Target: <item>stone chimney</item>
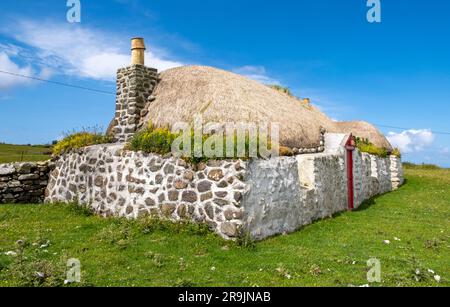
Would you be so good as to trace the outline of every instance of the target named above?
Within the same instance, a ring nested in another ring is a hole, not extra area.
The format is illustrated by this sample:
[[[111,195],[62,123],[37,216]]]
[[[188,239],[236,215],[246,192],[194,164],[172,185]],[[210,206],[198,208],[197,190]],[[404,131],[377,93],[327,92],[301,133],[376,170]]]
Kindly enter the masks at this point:
[[[150,99],[158,81],[158,70],[144,66],[145,56],[145,46],[143,38],[133,38],[131,41],[131,65],[127,67],[118,69],[117,75],[116,108],[114,123],[113,136],[116,142],[128,142],[133,137],[134,133],[138,130],[138,126],[141,119],[141,112],[145,107]]]

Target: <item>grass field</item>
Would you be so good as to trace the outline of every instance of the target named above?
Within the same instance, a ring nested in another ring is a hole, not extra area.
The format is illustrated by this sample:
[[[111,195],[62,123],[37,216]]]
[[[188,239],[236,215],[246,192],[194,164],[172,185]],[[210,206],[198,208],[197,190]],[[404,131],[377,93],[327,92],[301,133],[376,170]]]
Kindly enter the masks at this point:
[[[0,163],[19,162],[25,162],[44,161],[49,159],[51,154],[51,146],[41,145],[32,146],[30,145],[18,145],[0,144]]]
[[[258,243],[241,246],[232,242],[226,242],[199,226],[182,226],[153,221],[132,221],[105,219],[90,215],[84,210],[69,205],[0,205],[0,286],[27,285],[59,286],[63,284],[65,266],[67,258],[78,258],[81,262],[82,281],[79,286],[357,286],[369,284],[366,278],[368,260],[375,257],[381,261],[382,282],[370,286],[450,286],[450,242],[449,238],[450,222],[450,170],[406,169],[407,183],[399,190],[374,199],[355,212],[345,212],[332,219],[320,221],[289,235],[275,237]],[[435,280],[435,274],[442,278],[439,283]]]

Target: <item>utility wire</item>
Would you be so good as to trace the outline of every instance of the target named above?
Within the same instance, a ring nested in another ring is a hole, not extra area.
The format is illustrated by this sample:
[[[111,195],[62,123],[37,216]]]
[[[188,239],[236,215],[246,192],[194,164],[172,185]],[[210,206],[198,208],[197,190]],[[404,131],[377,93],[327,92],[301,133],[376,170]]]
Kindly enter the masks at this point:
[[[24,75],[0,70],[0,73],[17,77],[19,77],[34,80],[42,82],[46,82],[52,84],[62,86],[74,88],[84,90],[110,95],[114,95],[116,94],[111,92],[90,88],[76,85],[60,82],[43,79],[35,77],[29,76]]]
[[[62,86],[80,89],[99,93],[111,95],[115,95],[115,93],[105,91],[76,85],[60,82],[48,80],[30,76],[4,71],[0,70],[0,73],[23,78],[49,83]],[[387,128],[401,130],[412,130],[409,128],[400,127],[385,125],[376,124],[374,125],[383,128]],[[434,134],[441,135],[450,135],[450,132],[434,131],[430,131]]]

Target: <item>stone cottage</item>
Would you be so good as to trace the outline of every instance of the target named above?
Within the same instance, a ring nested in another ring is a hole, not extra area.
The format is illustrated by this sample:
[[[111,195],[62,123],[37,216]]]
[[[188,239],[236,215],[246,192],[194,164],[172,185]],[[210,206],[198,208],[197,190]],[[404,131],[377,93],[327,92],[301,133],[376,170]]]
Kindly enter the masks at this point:
[[[366,199],[396,189],[404,182],[400,159],[394,156],[383,158],[359,152],[355,147],[353,136],[367,138],[375,145],[392,151],[392,147],[384,136],[373,126],[364,122],[334,122],[306,100],[301,100],[239,75],[210,67],[188,66],[171,69],[160,73],[155,69],[144,66],[144,39],[132,39],[132,64],[128,67],[119,69],[117,75],[117,91],[115,116],[107,131],[114,136],[115,144],[99,145],[73,151],[57,158],[56,166],[50,174],[45,199],[49,202],[76,202],[89,204],[100,214],[107,216],[122,216],[134,218],[151,214],[174,220],[186,219],[207,224],[222,237],[231,239],[243,234],[249,234],[256,239],[263,239],[273,235],[291,232],[318,219],[329,217],[340,211],[356,208]],[[201,114],[205,122],[280,122],[280,144],[292,151],[293,155],[264,159],[211,161],[194,165],[176,157],[127,151],[123,147],[137,131],[151,123],[156,126],[169,127],[177,122],[191,122],[195,114]]]

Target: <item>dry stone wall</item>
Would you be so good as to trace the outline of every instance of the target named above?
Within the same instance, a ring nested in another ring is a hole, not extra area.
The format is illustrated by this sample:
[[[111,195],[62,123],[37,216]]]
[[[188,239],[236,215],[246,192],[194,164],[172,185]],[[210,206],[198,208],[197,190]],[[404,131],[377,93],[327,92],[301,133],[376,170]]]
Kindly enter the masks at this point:
[[[48,175],[50,170],[54,165],[50,162],[44,162],[30,163],[27,162],[23,163],[0,164],[0,203],[38,203],[44,201],[44,192],[48,182]]]
[[[56,162],[56,168],[51,172],[49,184],[46,191],[46,202],[77,202],[91,205],[94,210],[104,216],[116,216],[134,218],[149,215],[155,215],[173,220],[187,219],[196,222],[206,223],[219,234],[226,238],[234,238],[242,224],[242,208],[240,208],[240,201],[245,189],[243,181],[246,164],[242,161],[211,161],[206,164],[202,163],[194,167],[181,159],[137,152],[123,151],[123,145],[100,145],[90,147],[61,156]]]

